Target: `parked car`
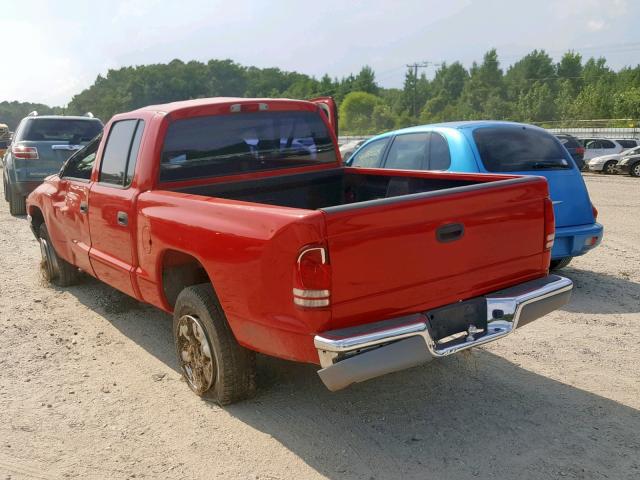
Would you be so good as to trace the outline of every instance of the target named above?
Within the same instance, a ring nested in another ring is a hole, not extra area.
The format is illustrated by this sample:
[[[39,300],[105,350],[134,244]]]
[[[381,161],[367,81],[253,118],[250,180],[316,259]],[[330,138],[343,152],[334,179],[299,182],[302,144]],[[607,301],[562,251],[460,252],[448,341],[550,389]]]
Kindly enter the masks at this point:
[[[9,202],[10,214],[25,215],[25,197],[49,175],[58,172],[64,162],[71,154],[80,149],[102,131],[102,122],[92,116],[38,116],[36,111],[23,119],[17,128],[8,151],[3,160],[3,177],[5,200]]]
[[[101,136],[68,160],[59,174],[48,177],[27,199],[30,225],[40,244],[46,278],[63,287],[77,280],[78,268],[128,294],[173,314],[173,331],[177,354],[185,380],[195,393],[226,404],[251,396],[255,389],[255,352],[321,365],[320,378],[332,390],[492,341],[568,302],[572,281],[547,272],[554,235],[553,209],[545,179],[532,176],[462,174],[343,168],[337,146],[335,105],[330,98],[313,101],[220,98],[193,100],[149,107],[114,116]]]
[[[347,161],[354,151],[366,141],[366,139],[360,139],[362,140],[357,140],[345,143],[339,147],[341,155],[343,161]]]
[[[605,155],[616,154],[621,152],[626,149],[617,140],[601,138],[585,138],[581,140],[585,148],[584,157],[585,162],[593,158]]]
[[[625,156],[615,165],[616,173],[626,174],[630,175],[634,177],[640,177],[640,154],[635,151],[633,155]]]
[[[625,157],[637,154],[640,154],[640,146],[637,146],[626,150],[617,154],[607,155],[593,158],[587,162],[587,166],[590,171],[601,172],[607,174],[614,174],[618,172],[616,166],[619,160]]]
[[[5,124],[0,123],[0,160],[4,156],[7,147],[10,142],[11,138],[11,133],[8,126]]]
[[[482,173],[502,173],[544,176],[548,182],[556,219],[555,243],[553,248],[551,267],[557,269],[568,265],[572,257],[585,254],[600,244],[603,234],[603,227],[596,222],[597,210],[593,207],[581,175],[568,152],[553,135],[538,127],[518,123],[491,121],[471,121],[419,126],[387,133],[370,139],[352,156],[348,164],[357,167],[373,167]]]
[[[585,150],[583,146],[577,138],[571,135],[567,134],[557,134],[555,135],[560,142],[568,151],[572,157],[577,166],[580,171],[585,170],[585,166],[584,157]]]

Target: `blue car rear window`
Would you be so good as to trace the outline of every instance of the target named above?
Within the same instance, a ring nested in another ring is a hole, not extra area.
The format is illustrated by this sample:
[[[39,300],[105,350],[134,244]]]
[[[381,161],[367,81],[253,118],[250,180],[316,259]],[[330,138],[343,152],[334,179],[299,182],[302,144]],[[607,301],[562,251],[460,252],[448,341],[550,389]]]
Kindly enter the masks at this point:
[[[473,135],[479,153],[486,170],[493,172],[511,172],[556,169],[568,169],[573,168],[570,160],[566,158],[566,153],[557,140],[550,134],[540,130],[523,127],[485,127],[474,130]]]

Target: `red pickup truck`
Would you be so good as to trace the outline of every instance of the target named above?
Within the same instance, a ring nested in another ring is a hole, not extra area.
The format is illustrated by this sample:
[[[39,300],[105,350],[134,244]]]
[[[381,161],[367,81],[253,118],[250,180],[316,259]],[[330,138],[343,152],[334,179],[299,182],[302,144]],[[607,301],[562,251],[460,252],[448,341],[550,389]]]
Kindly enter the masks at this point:
[[[255,391],[255,352],[320,365],[320,379],[332,390],[498,339],[569,301],[572,281],[548,273],[554,228],[553,212],[545,180],[538,177],[400,171],[343,167],[337,146],[335,106],[330,98],[309,100],[214,98],[152,106],[115,116],[106,126],[102,135],[69,159],[58,174],[49,177],[26,200],[31,227],[40,243],[46,277],[58,285],[72,285],[81,270],[136,298],[173,313],[176,350],[186,381],[194,392],[226,404],[246,398]]]

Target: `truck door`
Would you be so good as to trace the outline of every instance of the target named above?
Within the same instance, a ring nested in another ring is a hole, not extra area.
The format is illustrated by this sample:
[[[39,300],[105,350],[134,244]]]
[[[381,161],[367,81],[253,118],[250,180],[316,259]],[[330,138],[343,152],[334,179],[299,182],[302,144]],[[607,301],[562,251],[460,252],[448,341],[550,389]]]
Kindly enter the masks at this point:
[[[337,106],[333,98],[334,97],[320,97],[309,100],[314,104],[318,105],[327,117],[330,125],[332,127],[337,139],[338,135],[338,115]]]
[[[89,194],[88,216],[91,233],[91,248],[89,253],[91,264],[98,279],[132,296],[137,297],[133,279],[133,271],[137,264],[137,258],[135,248],[135,232],[136,226],[135,203],[137,198],[138,190],[132,183],[136,163],[144,128],[144,120],[128,119],[115,122],[111,124],[101,158],[96,181],[92,184]]]
[[[91,183],[91,176],[101,138],[99,135],[82,150],[77,153],[68,160],[61,171],[58,188],[52,196],[53,215],[59,220],[50,224],[51,231],[49,232],[56,248],[63,256],[86,272],[92,272],[89,254],[91,243],[87,214],[88,210],[88,196]],[[56,227],[60,228],[60,232],[53,231]]]

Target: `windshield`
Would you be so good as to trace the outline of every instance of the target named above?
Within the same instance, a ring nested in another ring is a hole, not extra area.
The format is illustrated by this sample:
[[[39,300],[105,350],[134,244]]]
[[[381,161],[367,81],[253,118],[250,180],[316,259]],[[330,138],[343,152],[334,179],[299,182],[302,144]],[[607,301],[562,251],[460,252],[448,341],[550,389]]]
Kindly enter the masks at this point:
[[[633,148],[631,148],[626,150],[621,153],[621,156],[626,156],[639,154],[640,152],[640,146],[637,147]]]
[[[20,136],[20,141],[57,141],[68,142],[71,144],[77,144],[89,141],[101,132],[103,127],[99,120],[61,119],[48,118],[50,119],[33,119],[26,124]]]
[[[278,112],[258,112],[198,117],[178,120],[170,124],[165,138],[161,162],[160,181],[168,181],[237,174],[254,171],[297,167],[323,163],[337,162],[333,141],[319,113],[307,111],[282,111]]]
[[[526,127],[485,127],[474,130],[473,135],[476,144],[482,161],[487,170],[493,172],[511,172],[547,169],[571,169],[571,163],[566,157],[566,151],[552,135],[543,131]]]

